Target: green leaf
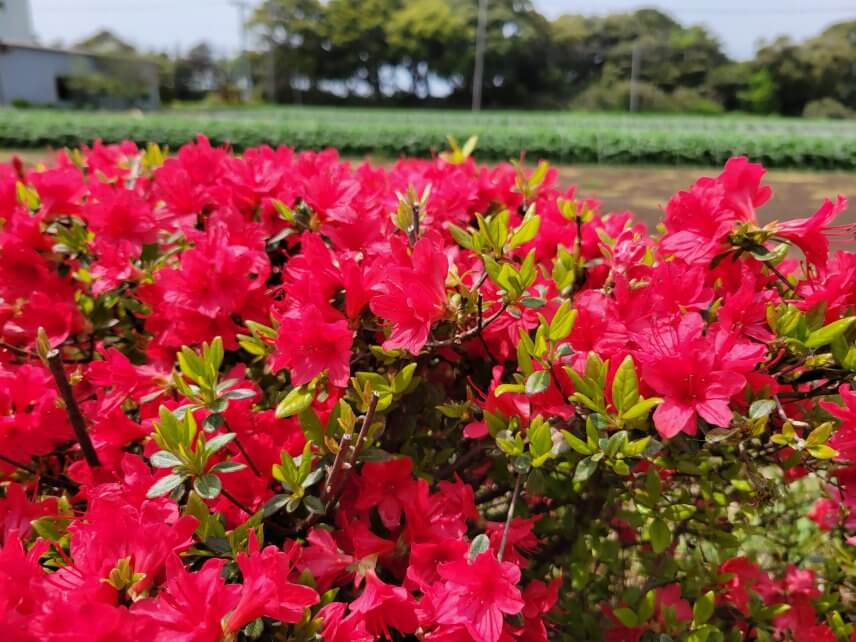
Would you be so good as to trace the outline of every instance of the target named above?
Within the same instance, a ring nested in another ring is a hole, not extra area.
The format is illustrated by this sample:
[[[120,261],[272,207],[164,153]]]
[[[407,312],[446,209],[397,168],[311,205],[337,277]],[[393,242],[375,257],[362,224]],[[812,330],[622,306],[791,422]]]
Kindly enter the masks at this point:
[[[202,423],[202,428],[207,432],[213,432],[223,425],[224,421],[224,416],[218,412],[207,415]]]
[[[237,437],[236,433],[223,433],[212,438],[205,443],[205,449],[208,454],[214,454],[224,447]]]
[[[805,445],[808,447],[818,446],[826,443],[833,433],[834,427],[834,422],[824,422],[818,426],[810,433],[806,439]]]
[[[663,511],[663,516],[672,521],[684,521],[693,515],[697,509],[693,504],[673,504],[666,507]]]
[[[649,527],[649,536],[653,550],[657,555],[663,552],[670,546],[672,536],[669,527],[663,520],[656,517]]]
[[[162,450],[153,454],[150,459],[151,465],[156,468],[172,468],[183,464],[182,460],[170,452]]]
[[[550,426],[545,421],[541,421],[535,426],[530,428],[528,435],[530,446],[530,451],[532,455],[536,459],[551,452],[553,446]]]
[[[240,388],[238,389],[234,389],[227,392],[223,395],[223,398],[234,400],[238,400],[254,398],[258,395],[254,390],[246,388]]]
[[[242,630],[243,634],[250,640],[255,640],[259,638],[264,631],[264,622],[263,618],[259,617],[247,624]]]
[[[553,341],[558,341],[567,338],[570,334],[573,328],[577,315],[577,311],[570,308],[571,304],[569,300],[565,300],[559,308],[550,323],[549,327],[548,338]]]
[[[710,618],[713,615],[715,603],[715,596],[712,590],[706,593],[697,599],[693,608],[693,619],[696,626],[704,625]]]
[[[186,475],[177,474],[173,473],[166,476],[157,481],[149,490],[146,495],[149,498],[159,497],[169,493],[183,483],[186,478]]]
[[[219,478],[215,475],[209,473],[196,478],[193,484],[194,489],[199,496],[205,499],[214,499],[219,496],[222,490],[222,484]]]
[[[663,402],[663,399],[658,397],[652,397],[638,402],[628,409],[626,412],[622,413],[621,418],[625,420],[633,420],[647,416],[653,408]]]
[[[226,461],[224,462],[219,462],[212,467],[209,472],[216,473],[228,473],[237,472],[246,468],[247,466],[243,463],[231,461]]]
[[[294,459],[294,463],[298,466],[298,474],[297,481],[302,483],[303,480],[307,477],[311,470],[312,460],[312,441],[308,439],[304,446],[302,453]]]
[[[224,350],[222,338],[218,336],[214,338],[209,346],[204,345],[203,350],[207,357],[207,365],[212,369],[214,373],[217,373],[222,364],[224,357]]]
[[[309,488],[320,480],[324,474],[324,467],[320,467],[308,473],[301,483],[302,488]],[[360,457],[360,461],[364,462],[369,460],[370,451],[366,450],[361,452]]]
[[[632,357],[628,354],[619,366],[614,377],[612,387],[612,397],[614,405],[620,414],[633,408],[636,404],[639,398],[639,385],[638,378]]]
[[[326,512],[324,505],[318,497],[311,495],[303,497],[303,503],[309,512],[317,514],[322,515]]]
[[[510,393],[523,393],[525,390],[525,386],[522,384],[512,384],[501,384],[495,388],[494,393],[496,397],[502,396],[503,394]]]
[[[549,387],[551,380],[550,372],[546,370],[542,370],[534,372],[527,378],[525,386],[525,392],[530,395],[537,394],[545,391]]]
[[[635,612],[631,609],[624,607],[613,610],[613,615],[620,621],[623,626],[630,628],[636,627],[638,623],[638,619]]]
[[[856,316],[840,319],[816,331],[811,333],[805,343],[806,347],[812,349],[827,345],[847,331],[856,321]]]
[[[516,457],[512,460],[512,466],[518,473],[523,474],[529,473],[532,467],[536,465],[536,462],[528,455],[524,454]],[[544,455],[536,460],[538,466],[542,465],[546,460],[548,456]]]
[[[324,441],[324,429],[318,416],[311,407],[300,413],[299,419],[299,423],[305,434],[306,438],[316,444],[322,444]]]
[[[509,248],[513,249],[534,239],[537,234],[540,224],[540,217],[536,215],[525,220],[513,233],[508,243]]]
[[[604,450],[608,458],[614,458],[623,448],[627,441],[627,431],[619,431],[614,433],[608,438],[607,443]]]
[[[766,399],[758,400],[752,403],[749,410],[749,417],[753,419],[757,419],[768,415],[776,408],[776,404],[774,400]]]
[[[417,364],[418,363],[414,362],[409,364],[396,374],[392,383],[392,389],[397,394],[402,394],[406,392],[411,383]]]
[[[577,437],[567,430],[563,430],[562,433],[570,447],[580,454],[587,456],[593,454],[594,449],[590,448],[586,442]]]
[[[589,479],[593,475],[597,468],[599,462],[587,456],[578,463],[574,473],[573,480],[575,482],[583,482]]]
[[[710,430],[705,433],[705,440],[707,443],[714,444],[727,440],[732,436],[738,433],[738,428],[727,428],[717,427]]]
[[[634,441],[627,441],[620,451],[627,457],[637,457],[645,453],[652,440],[650,436]]]
[[[177,355],[179,366],[182,373],[196,383],[200,384],[206,381],[206,367],[204,362],[200,356],[187,346],[183,346]]]
[[[661,489],[662,485],[660,476],[655,467],[651,466],[646,473],[645,486],[646,491],[653,505],[659,500],[661,493]]]
[[[482,553],[487,551],[490,547],[490,541],[486,534],[478,534],[472,541],[468,553],[468,558],[471,563]]]
[[[520,299],[520,304],[527,308],[531,309],[535,309],[540,308],[546,305],[546,300],[542,298],[527,296]]]
[[[648,621],[654,615],[656,604],[656,591],[652,588],[643,596],[637,608],[638,620],[640,624]]]
[[[30,524],[33,530],[38,535],[44,539],[53,542],[57,542],[61,539],[63,535],[58,528],[55,520],[50,517],[44,517],[30,521]]]
[[[284,507],[289,500],[289,495],[283,494],[277,494],[270,498],[265,504],[262,510],[264,518],[267,519],[275,514]]]
[[[822,445],[812,446],[807,449],[810,454],[817,459],[825,460],[834,458],[839,454],[838,451],[824,444]]]
[[[281,463],[273,466],[273,476],[279,481],[286,485],[293,490],[297,488],[300,484],[300,480],[299,471],[293,459],[284,449],[281,454]]]
[[[291,390],[278,404],[275,413],[276,418],[285,418],[300,414],[309,408],[314,398],[314,392],[310,390],[305,386],[301,386]]]

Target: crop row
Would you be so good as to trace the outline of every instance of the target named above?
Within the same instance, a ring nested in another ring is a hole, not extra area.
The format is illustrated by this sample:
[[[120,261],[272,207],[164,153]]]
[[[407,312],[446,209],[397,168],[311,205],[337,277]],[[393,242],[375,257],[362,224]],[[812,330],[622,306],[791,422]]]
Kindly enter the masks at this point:
[[[215,143],[228,143],[238,150],[262,144],[286,144],[301,149],[337,147],[343,155],[374,155],[382,157],[426,156],[445,147],[448,134],[463,140],[476,133],[479,137],[477,154],[480,158],[496,160],[514,158],[524,150],[529,157],[567,163],[716,165],[739,153],[771,167],[791,167],[823,169],[856,169],[856,129],[848,124],[808,122],[804,128],[794,127],[792,122],[775,119],[765,126],[765,121],[752,118],[705,119],[677,118],[625,118],[588,116],[540,117],[535,114],[488,115],[480,117],[442,112],[431,118],[427,112],[348,110],[303,110],[250,110],[242,112],[130,114],[45,111],[0,111],[0,148],[32,148],[73,146],[99,139],[109,143],[129,138],[142,144],[152,141],[174,148],[203,133]]]

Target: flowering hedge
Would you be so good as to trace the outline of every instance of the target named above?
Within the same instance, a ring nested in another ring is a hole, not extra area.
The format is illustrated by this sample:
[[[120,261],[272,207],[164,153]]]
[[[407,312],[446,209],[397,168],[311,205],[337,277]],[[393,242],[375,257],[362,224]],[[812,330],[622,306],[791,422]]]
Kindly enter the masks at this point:
[[[597,202],[558,187],[548,165],[480,167],[460,147],[429,161],[401,160],[389,168],[340,161],[334,149],[315,153],[261,147],[236,156],[201,139],[167,158],[156,146],[100,145],[58,155],[53,167],[0,166],[0,615],[3,641],[178,641],[419,639],[432,642],[574,640],[855,640],[856,544],[856,252],[829,252],[829,236],[845,242],[853,230],[832,223],[846,201],[825,201],[810,218],[759,226],[755,211],[771,197],[760,166],[733,157],[717,178],[703,178],[668,201],[662,226],[652,235],[627,212],[601,213]]]

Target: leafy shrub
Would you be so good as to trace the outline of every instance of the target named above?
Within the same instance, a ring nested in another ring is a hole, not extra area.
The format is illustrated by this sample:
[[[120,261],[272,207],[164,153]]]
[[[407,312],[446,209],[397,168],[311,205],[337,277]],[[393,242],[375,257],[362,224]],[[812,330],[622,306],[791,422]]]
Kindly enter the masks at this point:
[[[532,157],[572,163],[719,165],[735,154],[750,156],[766,166],[829,169],[856,169],[856,125],[850,122],[821,122],[722,115],[715,117],[637,114],[590,114],[578,112],[486,112],[477,115],[457,111],[315,108],[255,109],[193,113],[188,110],[135,117],[126,113],[108,112],[91,113],[32,110],[0,112],[0,148],[74,147],[96,138],[115,144],[129,138],[141,146],[153,141],[176,150],[202,132],[215,144],[228,144],[238,151],[260,145],[286,142],[301,150],[334,146],[344,155],[414,156],[431,157],[444,145],[448,133],[464,138],[477,133],[480,156],[491,159],[514,158],[524,147]]]
[[[724,112],[722,106],[694,89],[683,87],[669,93],[650,83],[638,82],[639,110],[643,112],[716,114]],[[600,82],[588,88],[572,102],[574,108],[589,111],[627,111],[630,99],[630,82]]]
[[[672,111],[679,113],[711,114],[719,114],[724,112],[723,108],[721,104],[693,88],[680,87],[671,92],[671,99],[674,105]]]
[[[809,118],[818,118],[845,119],[854,117],[854,111],[833,98],[827,98],[829,97],[811,101],[807,103],[803,111],[803,116]]]
[[[580,94],[572,103],[573,108],[588,111],[627,111],[630,98],[630,82],[619,82],[603,81],[592,85]],[[645,112],[659,112],[663,113],[673,111],[673,106],[667,93],[653,84],[639,81],[637,88],[639,99],[639,110]]]
[[[856,253],[829,253],[828,237],[853,234],[831,224],[846,202],[826,200],[812,217],[758,227],[754,212],[771,197],[760,166],[734,157],[718,177],[702,179],[667,204],[663,232],[652,235],[628,213],[603,215],[595,203],[558,186],[553,169],[475,165],[471,143],[427,162],[403,158],[390,169],[340,161],[335,153],[256,148],[238,157],[202,138],[167,158],[157,146],[102,145],[62,154],[50,168],[0,167],[0,602],[5,640],[346,640],[411,639],[492,642],[516,640],[837,640],[852,636],[856,529],[856,326]]]

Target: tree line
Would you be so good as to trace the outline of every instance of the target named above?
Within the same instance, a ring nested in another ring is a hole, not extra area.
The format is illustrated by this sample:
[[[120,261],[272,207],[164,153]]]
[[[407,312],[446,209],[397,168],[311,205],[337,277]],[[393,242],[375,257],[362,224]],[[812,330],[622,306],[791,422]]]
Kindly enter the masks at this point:
[[[702,26],[686,26],[654,8],[602,16],[563,15],[552,20],[537,11],[529,0],[490,0],[487,14],[483,103],[486,107],[627,110],[629,102],[631,68],[634,55],[638,56],[637,100],[640,110],[715,113],[725,111],[842,117],[856,114],[856,20],[832,25],[817,36],[798,43],[784,36],[761,44],[751,61],[730,60],[716,36]],[[267,0],[256,9],[247,26],[256,43],[243,61],[217,59],[203,43],[181,57],[161,56],[163,99],[193,100],[212,94],[234,100],[243,69],[250,68],[256,97],[270,102],[384,105],[470,105],[478,1],[474,0]]]

